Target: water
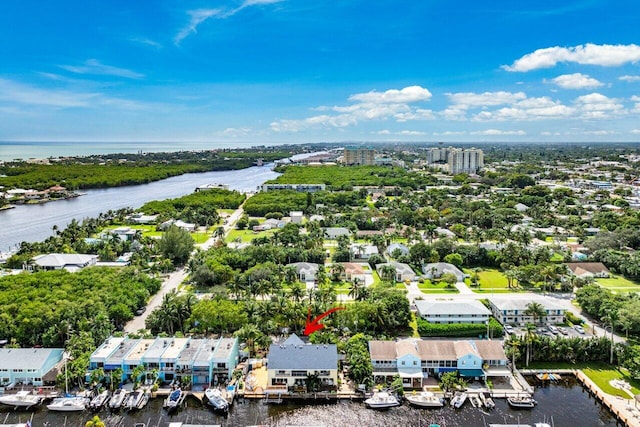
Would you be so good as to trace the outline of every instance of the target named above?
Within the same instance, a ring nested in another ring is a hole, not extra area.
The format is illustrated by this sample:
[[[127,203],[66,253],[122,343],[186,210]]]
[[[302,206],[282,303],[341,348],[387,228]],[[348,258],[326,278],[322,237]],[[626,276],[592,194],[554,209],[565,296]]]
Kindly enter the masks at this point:
[[[231,190],[245,191],[255,191],[258,186],[268,180],[276,178],[279,174],[271,170],[270,165],[255,167],[239,170],[186,174],[147,184],[96,190],[84,190],[86,194],[76,198],[34,205],[20,205],[13,209],[0,211],[0,251],[8,251],[23,241],[31,242],[44,240],[53,233],[51,228],[56,224],[61,230],[73,219],[80,221],[85,218],[96,217],[102,212],[129,207],[138,208],[147,201],[179,197],[193,192],[197,186],[209,183],[228,184]]]
[[[10,161],[16,159],[43,158],[65,156],[82,156],[100,154],[149,152],[169,152],[191,150],[207,150],[229,148],[250,148],[256,143],[224,142],[109,142],[22,142],[0,141],[0,161]],[[277,143],[271,143],[272,146],[281,145]]]
[[[167,427],[170,421],[179,421],[194,424],[217,424],[227,427],[241,427],[258,424],[273,426],[301,425],[334,427],[355,426],[380,427],[423,427],[435,422],[445,427],[484,427],[485,423],[524,423],[533,424],[552,417],[556,427],[574,426],[587,427],[616,426],[615,418],[598,403],[572,378],[567,378],[560,383],[537,389],[535,395],[538,405],[532,410],[511,410],[504,399],[496,399],[496,408],[488,416],[468,403],[458,411],[447,407],[435,410],[411,408],[407,404],[385,411],[376,411],[368,409],[360,402],[343,401],[327,405],[265,405],[258,401],[237,401],[227,417],[214,413],[192,397],[186,400],[187,406],[170,417],[162,408],[162,399],[154,399],[141,411],[123,416],[102,411],[99,415],[108,427],[130,427],[137,422],[144,422],[150,427]],[[39,427],[47,420],[51,427],[64,426],[66,416],[66,426],[79,427],[92,417],[90,413],[72,414],[51,413],[40,407],[33,415],[33,427]],[[12,423],[29,419],[30,413],[0,412],[0,422]]]

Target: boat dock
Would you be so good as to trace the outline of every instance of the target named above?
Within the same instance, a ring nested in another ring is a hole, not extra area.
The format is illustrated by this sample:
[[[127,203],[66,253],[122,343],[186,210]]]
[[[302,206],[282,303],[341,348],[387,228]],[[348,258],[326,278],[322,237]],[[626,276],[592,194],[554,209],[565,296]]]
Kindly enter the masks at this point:
[[[636,398],[627,399],[617,396],[613,396],[604,392],[585,374],[581,371],[577,370],[574,375],[590,393],[614,414],[618,422],[622,422],[629,427],[640,427],[640,410],[635,406]]]

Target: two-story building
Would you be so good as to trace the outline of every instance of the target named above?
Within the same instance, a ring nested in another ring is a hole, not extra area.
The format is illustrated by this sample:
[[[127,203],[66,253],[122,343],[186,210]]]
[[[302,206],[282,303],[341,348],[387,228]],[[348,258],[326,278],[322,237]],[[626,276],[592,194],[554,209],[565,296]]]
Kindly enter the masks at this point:
[[[294,334],[282,343],[278,344],[273,344],[269,347],[267,377],[267,391],[311,391],[306,388],[313,378],[319,389],[336,389],[338,378],[338,358],[336,344],[306,344]]]
[[[495,318],[503,324],[510,324],[525,325],[526,323],[543,324],[554,324],[563,323],[566,309],[548,298],[540,297],[533,297],[525,300],[521,299],[493,298],[489,299],[491,310]],[[539,303],[543,307],[546,314],[545,316],[535,318],[530,314],[528,314],[529,305],[534,302]]]
[[[462,323],[486,324],[492,312],[480,302],[476,300],[468,300],[456,299],[454,300],[416,300],[415,303],[417,310],[417,314],[423,319],[431,323],[441,324]]]
[[[40,386],[45,385],[43,377],[57,365],[62,360],[64,349],[54,348],[0,348],[0,387],[11,387],[19,385],[29,385]]]

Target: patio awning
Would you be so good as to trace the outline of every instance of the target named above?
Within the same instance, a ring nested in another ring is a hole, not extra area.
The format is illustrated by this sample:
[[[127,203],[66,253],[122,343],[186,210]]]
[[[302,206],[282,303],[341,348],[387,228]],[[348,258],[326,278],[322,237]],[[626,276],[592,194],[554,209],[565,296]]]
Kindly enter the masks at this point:
[[[502,368],[498,367],[491,367],[485,371],[487,376],[500,377],[506,377],[511,375],[512,373],[510,369],[506,366]]]
[[[399,374],[401,378],[422,378],[423,376],[422,372],[411,373],[401,372]]]
[[[464,370],[459,370],[459,372],[461,376],[470,377],[482,377],[486,374],[485,373],[482,369],[468,369]]]

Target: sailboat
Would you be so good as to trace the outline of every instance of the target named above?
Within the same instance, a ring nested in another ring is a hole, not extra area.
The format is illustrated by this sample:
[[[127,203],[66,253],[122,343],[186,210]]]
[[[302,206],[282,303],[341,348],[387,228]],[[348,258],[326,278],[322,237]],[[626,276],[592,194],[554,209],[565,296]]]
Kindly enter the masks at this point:
[[[54,399],[52,403],[47,405],[47,409],[51,411],[74,412],[79,411],[83,411],[90,402],[90,399],[86,397],[74,396],[68,395],[68,386],[67,363],[67,359],[65,358],[65,397],[59,398]]]

